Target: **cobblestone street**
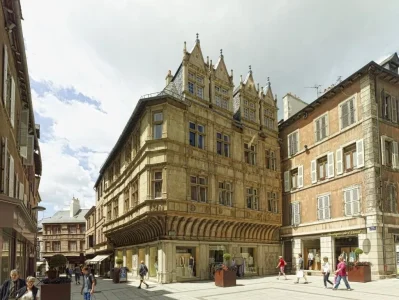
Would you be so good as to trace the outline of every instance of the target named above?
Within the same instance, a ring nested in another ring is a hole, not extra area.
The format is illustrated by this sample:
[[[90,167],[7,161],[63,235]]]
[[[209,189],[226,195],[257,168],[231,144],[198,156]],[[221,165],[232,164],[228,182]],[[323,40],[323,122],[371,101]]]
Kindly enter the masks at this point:
[[[343,285],[340,286],[341,290],[334,291],[330,289],[324,289],[321,277],[309,277],[309,285],[302,284],[294,285],[295,276],[288,276],[289,280],[278,280],[274,277],[243,279],[237,281],[238,286],[229,288],[219,288],[215,286],[213,282],[177,283],[165,285],[150,283],[150,289],[137,289],[138,281],[135,280],[126,284],[114,284],[109,280],[98,279],[98,284],[95,296],[95,300],[107,300],[148,299],[183,299],[187,300],[194,299],[206,300],[241,299],[249,299],[253,300],[262,299],[304,299],[309,300],[316,299],[320,300],[337,299],[368,299],[389,300],[398,298],[398,285],[399,281],[395,279],[375,281],[366,284],[358,283],[351,283],[352,291],[346,291]],[[72,300],[80,300],[84,298],[80,294],[80,287],[73,284],[72,291]]]

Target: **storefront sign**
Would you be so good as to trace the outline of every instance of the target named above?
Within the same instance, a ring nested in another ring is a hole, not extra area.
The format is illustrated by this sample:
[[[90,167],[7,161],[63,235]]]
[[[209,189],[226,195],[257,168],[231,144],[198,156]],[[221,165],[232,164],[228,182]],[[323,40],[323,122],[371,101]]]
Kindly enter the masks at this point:
[[[369,231],[376,231],[376,226],[371,226],[370,228],[369,226]]]
[[[359,234],[363,234],[366,233],[365,230],[352,230],[348,231],[338,232],[324,234],[323,236],[330,236],[334,237],[345,236],[354,236]]]

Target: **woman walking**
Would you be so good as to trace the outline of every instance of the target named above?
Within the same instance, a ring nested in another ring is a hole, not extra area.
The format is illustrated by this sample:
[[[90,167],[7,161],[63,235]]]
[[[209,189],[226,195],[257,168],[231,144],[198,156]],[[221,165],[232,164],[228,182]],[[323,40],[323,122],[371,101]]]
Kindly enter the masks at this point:
[[[337,276],[336,282],[334,287],[333,290],[337,290],[338,287],[342,278],[348,291],[350,291],[352,290],[347,280],[347,277],[346,264],[342,256],[340,256],[339,259],[339,263],[337,267],[337,269],[335,273]]]
[[[279,272],[277,280],[278,279],[279,279],[281,274],[284,275],[286,281],[287,279],[285,272],[285,269],[284,271],[286,263],[282,256],[279,256],[279,262],[276,268],[279,268]]]
[[[325,288],[327,288],[327,282],[331,284],[332,286],[334,285],[329,279],[329,278],[331,271],[330,265],[328,261],[328,257],[324,257],[323,260],[323,279]]]

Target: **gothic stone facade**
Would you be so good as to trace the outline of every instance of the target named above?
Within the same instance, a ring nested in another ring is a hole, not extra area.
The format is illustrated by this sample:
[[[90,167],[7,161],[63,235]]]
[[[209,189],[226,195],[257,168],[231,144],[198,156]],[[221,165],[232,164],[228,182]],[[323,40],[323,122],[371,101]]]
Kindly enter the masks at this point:
[[[104,216],[103,230],[109,243],[115,248],[115,257],[123,258],[126,265],[136,277],[141,259],[149,266],[149,276],[162,283],[198,279],[209,279],[212,275],[216,264],[223,261],[223,253],[229,253],[242,265],[240,273],[261,275],[274,273],[277,259],[281,251],[278,229],[281,225],[281,196],[279,150],[277,130],[277,107],[269,84],[264,90],[256,86],[251,71],[234,91],[232,74],[228,74],[222,53],[216,65],[207,59],[205,63],[198,38],[194,47],[189,53],[184,46],[183,61],[175,75],[168,74],[166,78],[166,88],[160,93],[143,97],[138,103],[129,121],[101,170],[96,185],[101,212]]]
[[[343,254],[349,262],[354,260],[353,250],[360,247],[365,252],[360,257],[360,261],[368,261],[372,263],[372,274],[374,278],[386,277],[397,273],[395,244],[398,239],[399,229],[398,200],[397,195],[399,176],[398,145],[399,137],[398,115],[399,85],[399,77],[397,72],[398,60],[396,54],[382,65],[371,62],[327,92],[318,99],[287,120],[279,125],[281,141],[286,145],[282,147],[283,199],[283,213],[284,217],[281,235],[284,240],[284,251],[286,258],[294,263],[298,253],[303,253],[306,261],[313,259],[312,269],[320,269],[320,259],[326,256],[335,265],[338,256]]]

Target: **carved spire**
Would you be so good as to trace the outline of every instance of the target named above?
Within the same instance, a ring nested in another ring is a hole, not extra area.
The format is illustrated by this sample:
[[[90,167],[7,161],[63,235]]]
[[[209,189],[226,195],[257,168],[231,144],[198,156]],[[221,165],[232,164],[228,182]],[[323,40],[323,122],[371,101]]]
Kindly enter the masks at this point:
[[[253,74],[252,73],[252,69],[250,64],[249,66],[249,73]]]
[[[200,43],[199,36],[198,32],[197,34],[196,32],[196,43]]]
[[[183,53],[185,54],[187,51],[186,45],[186,41],[184,41],[184,46]]]
[[[220,49],[220,57],[224,58],[223,57],[223,49]]]
[[[231,69],[231,77],[233,77],[233,69]]]
[[[243,78],[241,74],[240,76],[240,83],[244,82],[243,81]]]

